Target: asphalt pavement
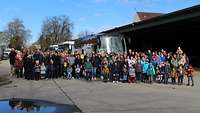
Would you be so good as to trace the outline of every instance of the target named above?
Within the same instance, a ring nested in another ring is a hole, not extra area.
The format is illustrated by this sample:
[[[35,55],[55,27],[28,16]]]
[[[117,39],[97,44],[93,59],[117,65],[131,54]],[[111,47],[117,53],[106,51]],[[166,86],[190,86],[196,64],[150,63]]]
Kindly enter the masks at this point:
[[[77,108],[80,112],[89,113],[173,113],[171,112],[180,113],[199,113],[200,109],[200,85],[200,78],[199,73],[195,77],[195,86],[193,87],[184,85],[180,86],[176,85],[152,84],[154,85],[146,84],[138,84],[118,83],[118,84],[98,82],[87,82],[84,80],[67,80],[59,78],[60,79],[50,80],[30,81],[22,79],[17,79],[14,77],[10,78],[14,81],[11,84],[0,86],[0,99],[17,98],[36,99],[45,100],[62,104],[71,105]],[[9,67],[8,63],[0,64],[0,65],[0,73],[4,73],[9,72]],[[185,78],[185,83],[187,81]],[[5,72],[1,72],[2,70]]]

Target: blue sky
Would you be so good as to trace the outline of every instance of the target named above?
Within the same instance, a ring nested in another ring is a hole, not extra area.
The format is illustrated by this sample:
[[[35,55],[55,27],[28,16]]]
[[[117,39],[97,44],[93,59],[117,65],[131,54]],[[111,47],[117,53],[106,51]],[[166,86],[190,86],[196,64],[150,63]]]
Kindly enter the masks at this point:
[[[80,32],[87,30],[95,33],[118,26],[124,25],[132,22],[134,18],[135,11],[143,11],[154,12],[167,13],[175,11],[181,9],[193,6],[194,5],[200,4],[200,0],[1,0],[0,5],[0,31],[2,31],[6,26],[8,22],[14,20],[12,19],[18,17],[23,20],[26,27],[31,30],[32,37],[31,42],[36,41],[39,36],[41,30],[41,26],[46,17],[65,15],[69,17],[74,24],[73,35],[76,36]]]

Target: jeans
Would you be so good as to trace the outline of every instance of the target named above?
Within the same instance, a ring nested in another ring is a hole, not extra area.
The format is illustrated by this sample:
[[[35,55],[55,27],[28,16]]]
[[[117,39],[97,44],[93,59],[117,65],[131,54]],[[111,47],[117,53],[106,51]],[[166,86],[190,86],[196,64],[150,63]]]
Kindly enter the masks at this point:
[[[194,84],[193,76],[188,76],[188,85],[190,85],[190,80],[192,83],[193,86]]]
[[[69,72],[67,74],[67,79],[71,79],[72,78],[72,74],[73,73]]]
[[[164,84],[168,84],[169,74],[170,73],[165,73],[164,76]]]
[[[80,73],[76,73],[75,76],[76,79],[80,79]]]
[[[10,65],[10,76],[14,76],[15,72],[15,70],[14,65]]]
[[[149,83],[152,83],[153,81],[153,76],[152,75],[148,77],[149,79]]]
[[[178,76],[178,84],[183,84],[183,80],[184,76],[183,75],[179,75],[181,76]]]
[[[92,77],[96,77],[96,73],[97,67],[93,67],[92,70]]]
[[[123,79],[121,80],[125,81],[128,81],[128,74],[123,74]]]
[[[48,78],[54,78],[55,76],[54,75],[54,71],[49,71],[48,74]]]
[[[141,81],[141,77],[142,73],[140,72],[136,72],[136,81]]]
[[[86,80],[90,80],[91,82],[92,78],[92,71],[90,70],[86,70]]]

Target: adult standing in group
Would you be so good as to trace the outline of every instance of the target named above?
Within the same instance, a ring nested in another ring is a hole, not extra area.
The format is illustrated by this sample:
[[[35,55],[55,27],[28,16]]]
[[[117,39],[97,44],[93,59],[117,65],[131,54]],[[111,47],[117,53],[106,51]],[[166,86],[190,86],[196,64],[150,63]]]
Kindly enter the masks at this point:
[[[41,56],[42,51],[41,53],[39,49],[35,51],[33,55],[33,58],[34,62],[38,60],[39,60],[39,63],[41,63],[42,59],[42,54]]]
[[[28,53],[24,60],[24,73],[25,79],[29,80],[33,80],[34,77],[33,76],[34,72],[33,74],[33,70],[34,64],[33,66],[34,62],[31,55],[29,54]]]
[[[15,64],[15,57],[17,53],[16,52],[14,48],[12,48],[10,54],[9,55],[10,69],[10,75],[11,77],[14,76],[15,70],[14,66]]]
[[[23,63],[24,65],[23,61],[23,57],[22,52],[18,51],[15,57],[15,71],[18,79],[19,77],[22,78],[23,78]]]
[[[55,70],[55,78],[56,78],[60,77],[59,72],[60,74],[59,70],[60,62],[60,57],[57,51],[56,51],[53,57],[54,66]]]
[[[135,65],[136,79],[136,81],[140,83],[142,74],[142,66],[140,58],[138,58],[138,60],[136,64]]]

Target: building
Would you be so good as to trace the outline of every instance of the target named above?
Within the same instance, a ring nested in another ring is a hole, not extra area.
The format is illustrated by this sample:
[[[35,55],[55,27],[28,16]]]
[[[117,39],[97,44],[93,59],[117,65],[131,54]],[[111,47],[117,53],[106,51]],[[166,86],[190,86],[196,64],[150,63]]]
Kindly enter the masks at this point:
[[[170,51],[175,51],[178,46],[181,46],[182,48],[188,55],[194,65],[199,65],[200,63],[200,59],[199,61],[200,56],[198,52],[197,46],[199,43],[198,39],[199,35],[200,23],[200,5],[196,5],[196,6],[191,7],[173,12],[166,14],[161,14],[153,17],[151,16],[148,17],[143,15],[144,19],[145,20],[137,19],[141,16],[136,17],[136,22],[105,31],[102,32],[105,33],[111,34],[115,33],[119,33],[125,36],[127,41],[128,48],[130,48],[136,50],[144,51],[148,49],[161,50],[159,49],[163,48]]]
[[[159,13],[149,12],[136,12],[134,22],[138,22],[146,20],[157,17],[163,15],[163,13]]]

